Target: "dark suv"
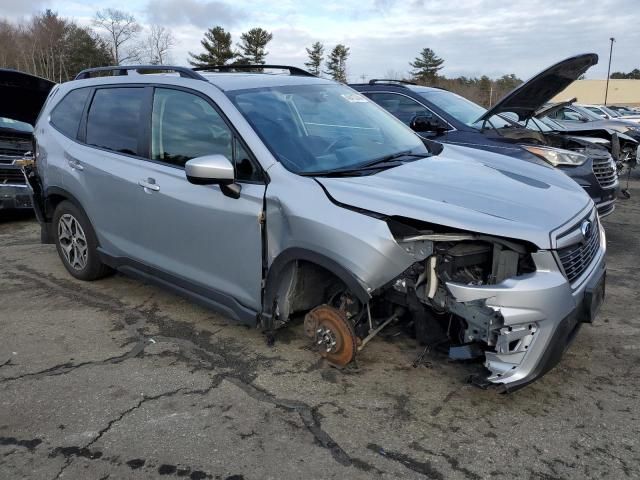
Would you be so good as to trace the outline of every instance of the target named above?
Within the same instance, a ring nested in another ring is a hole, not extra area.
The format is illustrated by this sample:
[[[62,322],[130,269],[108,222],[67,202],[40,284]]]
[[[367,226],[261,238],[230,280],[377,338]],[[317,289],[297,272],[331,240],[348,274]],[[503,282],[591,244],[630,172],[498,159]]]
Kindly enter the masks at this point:
[[[551,67],[520,86],[489,110],[447,90],[416,85],[408,82],[388,80],[372,80],[368,83],[349,85],[386,109],[425,138],[494,152],[538,163],[544,162],[562,170],[584,188],[597,205],[600,216],[608,215],[614,211],[619,184],[616,171],[616,164],[608,150],[588,138],[565,135],[555,132],[523,127],[518,121],[525,122],[533,117],[536,110],[590,67],[597,62],[597,54],[587,54],[570,58]]]

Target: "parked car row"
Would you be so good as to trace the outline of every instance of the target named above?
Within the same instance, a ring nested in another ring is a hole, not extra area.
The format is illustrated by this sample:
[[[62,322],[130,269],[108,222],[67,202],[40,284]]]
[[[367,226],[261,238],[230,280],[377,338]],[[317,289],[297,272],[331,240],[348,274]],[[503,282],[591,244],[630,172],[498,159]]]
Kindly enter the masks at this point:
[[[629,121],[635,123],[640,123],[640,112],[631,111],[621,107],[616,108],[603,105],[598,105],[580,104],[581,107],[585,108],[595,114],[599,117],[610,120],[614,120]]]
[[[32,158],[20,159],[45,244],[54,242],[64,267],[77,279],[95,280],[117,270],[164,286],[270,334],[298,320],[321,355],[335,366],[347,366],[374,336],[391,323],[404,323],[427,348],[446,350],[452,358],[483,359],[487,371],[474,382],[512,392],[537,379],[554,366],[583,323],[594,321],[605,295],[606,239],[598,211],[611,214],[617,182],[611,154],[616,154],[616,135],[600,143],[558,131],[529,128],[537,108],[598,60],[593,54],[574,57],[536,76],[554,80],[551,86],[533,82],[521,86],[488,111],[445,91],[389,82],[372,82],[351,88],[292,67],[257,65],[200,67],[138,66],[96,68],[81,72],[75,80],[51,87],[45,103],[24,120],[34,125]],[[43,94],[45,85],[32,83],[31,88]],[[288,74],[269,74],[274,67]],[[13,88],[5,83],[3,96]],[[0,115],[11,113],[0,105]]]

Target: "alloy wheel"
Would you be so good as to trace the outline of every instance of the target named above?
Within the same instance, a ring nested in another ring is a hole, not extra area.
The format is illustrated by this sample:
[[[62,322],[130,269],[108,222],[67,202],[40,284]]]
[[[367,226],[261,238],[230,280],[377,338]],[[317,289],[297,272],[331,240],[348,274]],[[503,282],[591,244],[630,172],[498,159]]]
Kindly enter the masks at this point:
[[[87,266],[88,248],[85,234],[80,224],[73,215],[66,213],[61,216],[58,223],[58,239],[63,254],[69,265],[76,270],[82,270]]]

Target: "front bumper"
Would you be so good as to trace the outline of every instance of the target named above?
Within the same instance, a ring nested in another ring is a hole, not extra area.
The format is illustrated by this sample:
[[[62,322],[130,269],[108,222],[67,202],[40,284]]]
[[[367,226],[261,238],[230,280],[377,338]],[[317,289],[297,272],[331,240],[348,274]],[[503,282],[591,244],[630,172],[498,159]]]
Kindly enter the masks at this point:
[[[449,290],[458,302],[484,301],[487,306],[499,312],[503,319],[503,323],[491,346],[495,349],[485,351],[485,365],[491,374],[485,380],[499,386],[501,391],[507,392],[521,388],[542,376],[556,365],[582,323],[592,321],[596,312],[590,307],[599,305],[603,297],[606,268],[606,242],[604,230],[600,228],[600,249],[587,270],[573,284],[569,283],[561,271],[551,251],[543,251],[533,254],[537,267],[536,272],[509,279],[496,285],[476,286],[447,283]]]
[[[5,210],[17,210],[15,209],[26,210],[32,208],[32,203],[30,195],[30,191],[27,185],[13,184],[0,184],[0,211]]]

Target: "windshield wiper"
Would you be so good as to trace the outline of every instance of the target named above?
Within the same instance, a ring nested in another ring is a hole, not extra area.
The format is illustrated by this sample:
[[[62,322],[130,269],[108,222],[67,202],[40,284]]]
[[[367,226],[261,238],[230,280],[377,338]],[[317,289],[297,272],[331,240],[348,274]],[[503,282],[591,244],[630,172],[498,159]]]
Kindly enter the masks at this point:
[[[432,155],[427,153],[413,154],[410,150],[388,155],[366,162],[358,166],[338,169],[312,172],[304,172],[300,175],[309,176],[348,176],[362,172],[386,169],[396,167],[405,163],[406,162],[397,160],[401,158],[406,157],[417,159],[430,157]]]

